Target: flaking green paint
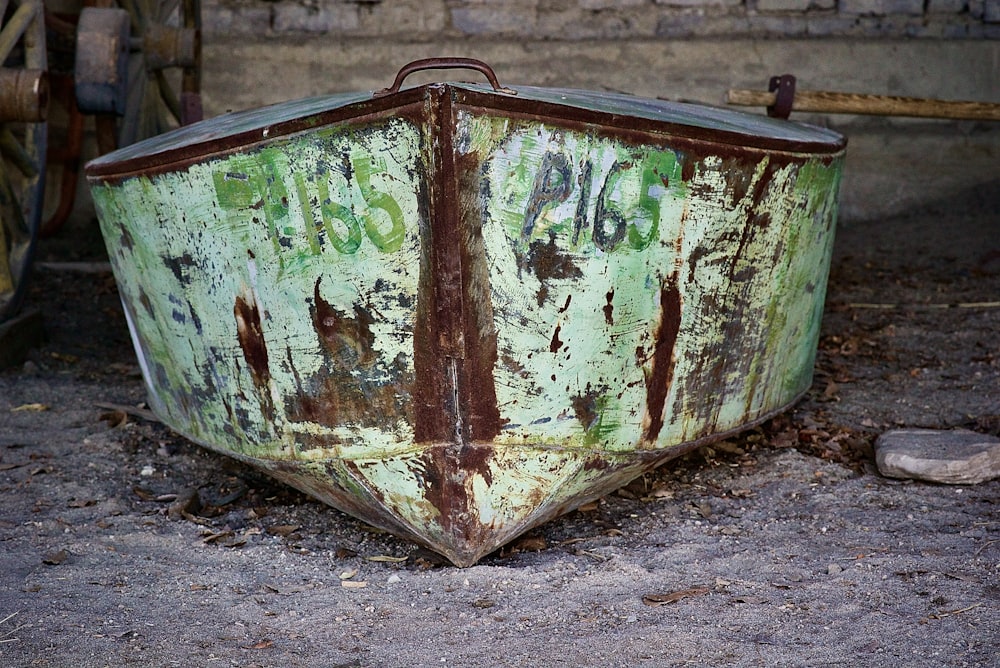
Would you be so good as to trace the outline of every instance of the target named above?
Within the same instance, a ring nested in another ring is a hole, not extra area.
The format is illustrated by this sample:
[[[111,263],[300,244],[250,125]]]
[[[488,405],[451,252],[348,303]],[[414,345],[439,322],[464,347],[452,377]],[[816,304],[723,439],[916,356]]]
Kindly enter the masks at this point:
[[[171,427],[210,447],[233,454],[342,509],[428,544],[464,565],[544,519],[609,491],[697,440],[738,429],[793,401],[810,383],[829,260],[842,154],[802,155],[695,142],[676,147],[670,132],[646,132],[642,141],[549,120],[525,120],[457,104],[454,118],[420,122],[390,115],[357,127],[348,121],[286,136],[267,137],[229,154],[210,155],[186,168],[110,181],[92,177],[94,198],[153,408]],[[416,442],[416,354],[446,291],[434,273],[444,253],[463,248],[461,297],[459,322],[476,319],[460,340],[438,362],[449,370],[476,348],[497,353],[490,374],[500,420],[499,433],[484,442]],[[520,97],[558,104],[593,102],[594,108],[677,124],[684,115],[670,104],[523,88]],[[727,132],[762,130],[792,142],[825,137],[822,131],[709,111],[704,127]],[[445,131],[453,131],[462,210],[452,218],[442,208],[434,152]],[[345,96],[330,104],[365,103],[365,96]],[[447,487],[453,509],[435,505]],[[253,114],[234,124],[247,133]],[[277,118],[292,118],[290,109],[277,108]],[[168,136],[150,146],[176,146]],[[467,458],[469,469],[447,468]]]

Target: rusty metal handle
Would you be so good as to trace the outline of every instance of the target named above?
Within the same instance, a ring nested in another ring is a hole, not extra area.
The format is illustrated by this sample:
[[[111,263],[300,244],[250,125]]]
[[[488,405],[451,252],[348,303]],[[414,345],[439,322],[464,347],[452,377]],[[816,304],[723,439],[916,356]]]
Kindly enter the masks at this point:
[[[393,84],[389,87],[375,92],[372,97],[379,97],[389,95],[398,92],[405,78],[414,72],[432,69],[470,69],[478,71],[486,77],[494,91],[516,96],[516,91],[501,86],[492,68],[484,62],[476,59],[457,57],[439,57],[415,60],[403,66],[397,74]]]

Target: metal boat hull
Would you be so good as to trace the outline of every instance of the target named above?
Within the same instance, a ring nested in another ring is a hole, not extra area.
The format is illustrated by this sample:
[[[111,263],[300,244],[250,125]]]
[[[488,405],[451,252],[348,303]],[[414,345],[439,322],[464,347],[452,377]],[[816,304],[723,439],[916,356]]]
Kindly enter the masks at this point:
[[[625,117],[628,98],[593,96],[592,108],[581,108],[588,95],[519,88],[515,96],[472,85],[435,84],[374,98],[358,95],[261,111],[225,136],[224,117],[187,142],[170,139],[87,167],[94,197],[153,410],[172,428],[204,446],[235,456],[364,521],[415,540],[465,567],[529,528],[614,489],[650,468],[703,443],[757,423],[794,402],[810,385],[831,250],[844,143],[833,134],[742,142],[724,127],[687,129],[671,119]]]

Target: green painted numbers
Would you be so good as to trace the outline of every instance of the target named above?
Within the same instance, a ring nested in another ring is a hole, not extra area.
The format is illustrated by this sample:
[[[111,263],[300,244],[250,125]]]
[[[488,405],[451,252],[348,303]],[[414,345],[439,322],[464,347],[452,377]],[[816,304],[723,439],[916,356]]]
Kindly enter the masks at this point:
[[[610,166],[601,169],[592,157],[581,160],[577,169],[566,155],[559,152],[547,151],[542,155],[525,208],[520,234],[521,245],[526,245],[537,235],[539,219],[548,211],[569,200],[576,190],[577,199],[572,222],[572,247],[588,242],[603,252],[612,252],[624,247],[640,252],[659,236],[660,200],[668,191],[678,198],[684,198],[684,185],[681,179],[681,166],[674,153],[648,151],[639,155],[617,156]],[[522,177],[532,171],[523,162],[513,173]],[[599,184],[596,197],[591,194]],[[530,151],[524,154],[531,159]]]
[[[295,193],[308,246],[314,255],[319,255],[327,242],[340,255],[354,255],[366,238],[382,253],[394,253],[402,247],[406,234],[403,211],[394,197],[377,189],[372,183],[372,176],[386,171],[385,161],[375,162],[370,156],[359,153],[350,155],[351,179],[325,165],[318,165],[315,170],[294,169],[289,163],[288,152],[285,147],[268,147],[252,155],[231,158],[226,164],[226,169],[213,172],[213,182],[218,203],[223,210],[234,212],[262,211],[277,253],[283,245],[290,245],[294,242],[279,224],[288,222],[290,205],[289,188]],[[351,206],[352,192],[356,188],[360,193],[364,206]]]

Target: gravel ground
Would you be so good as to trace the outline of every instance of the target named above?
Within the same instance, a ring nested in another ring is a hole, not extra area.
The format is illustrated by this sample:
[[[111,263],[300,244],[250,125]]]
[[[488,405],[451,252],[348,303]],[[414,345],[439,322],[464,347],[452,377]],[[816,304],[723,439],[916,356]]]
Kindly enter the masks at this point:
[[[1000,308],[985,303],[1000,299],[1000,187],[995,183],[902,218],[844,225],[839,233],[814,388],[793,411],[734,439],[703,448],[596,502],[539,528],[469,569],[450,568],[436,556],[329,509],[224,457],[203,451],[132,409],[145,399],[110,274],[38,270],[31,301],[43,311],[50,340],[23,365],[0,375],[0,666],[574,666],[755,665],[995,666],[1000,636],[1000,481],[958,488],[885,479],[873,468],[872,443],[879,433],[896,426],[1000,430]],[[99,260],[91,224],[42,246],[41,260]]]

